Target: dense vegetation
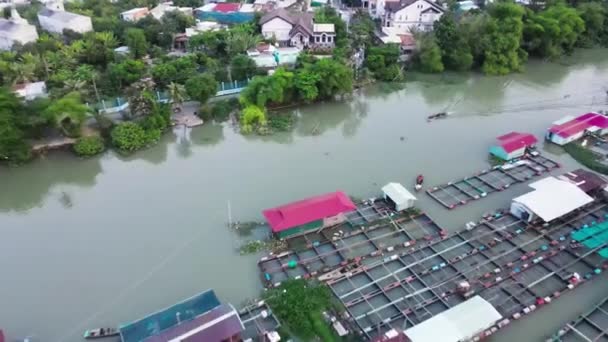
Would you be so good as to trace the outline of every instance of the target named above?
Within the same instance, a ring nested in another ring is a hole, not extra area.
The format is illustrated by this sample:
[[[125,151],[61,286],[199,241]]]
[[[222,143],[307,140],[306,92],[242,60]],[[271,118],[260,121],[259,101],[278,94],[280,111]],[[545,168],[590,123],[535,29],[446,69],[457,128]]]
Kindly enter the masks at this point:
[[[337,340],[333,332],[323,318],[322,312],[327,311],[333,308],[331,293],[327,286],[320,284],[316,284],[302,280],[289,280],[284,282],[277,288],[269,290],[265,296],[268,303],[273,311],[282,323],[287,326],[288,330],[295,335],[307,341],[319,338],[323,341],[333,341]]]
[[[512,2],[497,2],[488,6],[485,11],[471,11],[467,13],[461,13],[456,10],[449,11],[435,24],[433,33],[422,33],[417,36],[419,48],[415,62],[419,69],[426,72],[440,72],[445,69],[461,71],[480,68],[486,74],[501,75],[522,70],[525,62],[529,56],[552,59],[571,53],[577,47],[608,46],[608,4],[604,2],[573,1],[569,2],[549,1],[544,9],[532,6],[528,8]]]
[[[588,149],[582,146],[577,142],[573,142],[564,146],[565,151],[573,157],[577,161],[590,169],[608,176],[608,166],[598,161],[598,157],[592,152]]]
[[[74,144],[73,148],[76,154],[83,157],[88,157],[96,155],[104,151],[105,150],[105,146],[104,142],[102,138],[98,136],[91,136],[79,138],[75,144]]]
[[[170,110],[179,111],[186,100],[196,100],[202,104],[198,114],[203,118],[223,119],[240,108],[240,119],[244,133],[290,129],[294,118],[267,114],[267,110],[291,104],[327,100],[350,93],[355,83],[374,79],[389,82],[403,82],[405,75],[399,45],[379,45],[375,39],[376,22],[362,12],[356,12],[347,27],[333,7],[322,7],[315,12],[315,23],[334,23],[336,32],[336,48],[332,50],[317,49],[301,55],[294,68],[279,68],[269,75],[266,70],[259,69],[245,53],[262,41],[257,16],[252,23],[236,25],[226,29],[204,32],[190,37],[187,54],[170,54],[174,36],[194,24],[194,19],[177,11],[165,14],[159,21],[150,15],[136,22],[127,22],[120,19],[119,13],[135,7],[156,7],[157,0],[87,0],[66,3],[66,10],[92,16],[94,31],[84,34],[68,31],[61,35],[41,33],[38,41],[0,53],[0,98],[0,161],[20,163],[30,158],[30,143],[35,139],[66,137],[79,138],[85,125],[99,130],[106,141],[126,153],[154,143],[170,124]],[[461,12],[455,3],[435,24],[433,32],[416,33],[417,48],[410,65],[424,72],[435,73],[447,70],[476,70],[499,75],[522,70],[528,57],[552,59],[571,53],[576,47],[608,46],[608,6],[607,2],[551,0],[541,7],[537,1],[526,7],[507,1],[495,2],[480,10]],[[22,103],[9,91],[12,86],[33,81],[45,81],[49,92],[49,98]],[[252,79],[239,101],[205,104],[219,88],[218,83],[240,81]],[[117,96],[131,104],[119,122],[126,121],[128,129],[96,111],[106,104],[115,103]],[[42,4],[35,2],[21,6],[17,9],[24,18],[35,24]],[[200,6],[203,0],[178,0],[177,5]],[[92,147],[90,140],[79,140],[79,150],[84,151]],[[160,94],[167,96],[171,106],[161,106],[158,102]],[[128,46],[128,52],[115,52],[118,46]]]

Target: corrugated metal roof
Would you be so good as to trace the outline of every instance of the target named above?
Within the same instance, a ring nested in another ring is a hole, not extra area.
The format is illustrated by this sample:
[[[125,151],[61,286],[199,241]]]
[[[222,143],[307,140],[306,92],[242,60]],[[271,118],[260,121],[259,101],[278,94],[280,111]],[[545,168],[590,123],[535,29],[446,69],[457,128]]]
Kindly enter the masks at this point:
[[[597,127],[603,129],[608,128],[608,117],[597,113],[586,113],[568,121],[557,124],[550,128],[549,131],[562,137],[566,138],[579,133],[591,127]]]
[[[161,334],[147,338],[144,342],[219,342],[238,334],[245,329],[240,319],[237,311],[230,305],[223,304],[191,320],[182,323],[164,331]]]
[[[405,204],[412,200],[416,200],[416,197],[411,193],[402,185],[400,183],[396,183],[392,182],[394,183],[389,183],[381,188],[382,192],[398,205]]]
[[[278,207],[264,210],[263,213],[273,232],[279,232],[304,224],[343,213],[352,211],[356,209],[355,205],[345,193],[341,191],[329,193],[294,202]]]
[[[405,331],[405,334],[410,338],[412,342],[456,342],[465,340],[486,329],[496,322],[502,319],[502,315],[488,302],[479,296],[475,296],[462,303],[459,304]]]
[[[160,310],[134,322],[124,325],[119,328],[122,342],[141,342],[152,336],[161,334],[162,332],[175,326],[181,321],[182,322],[192,319],[213,309],[221,305],[213,290],[208,290],[203,292],[164,309]]]
[[[523,205],[536,215],[546,222],[549,222],[555,219],[571,212],[593,201],[593,198],[588,195],[576,185],[568,181],[561,180],[551,176],[530,184],[530,187],[536,190],[515,198],[512,200]]]
[[[508,153],[518,150],[524,147],[531,146],[538,142],[535,136],[531,134],[527,133],[514,132],[510,132],[510,133],[500,136],[497,139],[501,147]]]
[[[63,11],[58,11],[47,8],[45,8],[40,11],[38,15],[47,17],[60,21],[67,22],[79,17],[87,17],[82,15],[74,13]]]

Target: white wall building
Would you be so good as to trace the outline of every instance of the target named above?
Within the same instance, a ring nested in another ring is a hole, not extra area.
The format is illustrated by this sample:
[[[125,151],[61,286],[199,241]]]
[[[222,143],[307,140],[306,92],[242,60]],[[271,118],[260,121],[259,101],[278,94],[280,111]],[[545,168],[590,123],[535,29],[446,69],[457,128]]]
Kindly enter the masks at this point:
[[[399,6],[393,6],[385,9],[385,13],[383,17],[383,26],[392,27],[402,29],[406,32],[419,31],[431,31],[433,27],[434,22],[440,19],[444,12],[444,8],[429,0],[407,0],[399,2]]]
[[[174,11],[178,11],[188,16],[193,16],[193,7],[181,7],[173,6],[171,2],[167,3],[161,3],[148,12],[158,20],[160,20],[166,13]]]
[[[121,20],[135,22],[147,16],[150,12],[147,7],[141,7],[139,8],[134,8],[124,12],[120,13]]]
[[[395,210],[400,211],[405,210],[414,206],[414,202],[416,201],[416,197],[412,194],[399,183],[389,183],[382,188],[382,191],[385,199],[393,202],[395,206]]]
[[[26,100],[32,100],[36,98],[43,97],[47,97],[47,90],[45,82],[41,81],[42,82],[33,82],[24,84],[20,84],[13,87],[13,90],[16,95]]]
[[[282,46],[291,46],[299,48],[333,48],[335,44],[335,28],[333,24],[313,24],[313,13],[291,13],[283,9],[278,9],[264,15],[260,20],[262,35],[267,39],[274,39]]]
[[[15,43],[24,44],[34,42],[39,38],[35,26],[30,24],[25,20],[21,18],[15,9],[12,9],[11,14],[11,19],[8,20],[4,19],[0,19],[0,50],[10,50]]]
[[[41,26],[45,31],[62,34],[65,29],[75,31],[73,32],[84,33],[89,32],[93,30],[91,18],[86,16],[69,12],[55,10],[44,8],[38,15],[38,19]]]

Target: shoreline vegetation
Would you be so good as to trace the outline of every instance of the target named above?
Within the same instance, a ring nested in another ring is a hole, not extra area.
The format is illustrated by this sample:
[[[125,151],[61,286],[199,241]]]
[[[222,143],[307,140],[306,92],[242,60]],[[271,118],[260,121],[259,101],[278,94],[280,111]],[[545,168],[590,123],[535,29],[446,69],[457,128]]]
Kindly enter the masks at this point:
[[[327,6],[316,9],[314,23],[334,23],[336,35],[335,47],[330,57],[318,58],[313,50],[303,52],[292,67],[280,67],[270,72],[259,68],[245,52],[262,42],[273,43],[262,38],[258,14],[252,22],[192,35],[185,51],[173,53],[173,37],[194,24],[194,18],[177,11],[167,13],[159,20],[150,15],[134,23],[120,20],[119,12],[140,6],[156,6],[156,0],[127,0],[116,3],[106,0],[86,0],[66,3],[66,10],[91,16],[94,31],[82,34],[67,30],[60,35],[43,33],[39,26],[40,36],[36,42],[13,46],[13,50],[0,52],[0,164],[18,165],[32,159],[32,141],[65,141],[78,156],[91,157],[112,148],[125,155],[156,144],[172,124],[171,113],[181,111],[185,100],[196,101],[201,105],[195,113],[204,120],[224,121],[229,119],[238,124],[241,133],[265,135],[293,129],[297,117],[277,112],[285,108],[344,98],[360,85],[377,81],[400,84],[407,80],[406,69],[427,73],[479,71],[489,75],[503,75],[522,71],[529,57],[553,61],[570,54],[577,48],[608,47],[608,3],[592,1],[533,1],[526,7],[509,1],[496,2],[467,12],[459,11],[457,2],[438,0],[448,9],[430,32],[414,32],[416,50],[405,63],[398,44],[378,44],[374,37],[379,23],[355,7],[349,29],[334,8]],[[237,82],[243,80],[251,80],[237,99],[207,102],[218,90],[218,82]],[[31,82],[45,82],[48,96],[26,101],[17,98],[12,89]],[[44,6],[34,0],[31,4],[17,6],[17,10],[30,24],[38,25],[37,14]],[[121,103],[129,101],[129,109],[117,115],[100,114],[97,109],[102,100]],[[202,5],[203,0],[179,0],[191,6]],[[126,47],[129,52],[116,52],[116,47]]]

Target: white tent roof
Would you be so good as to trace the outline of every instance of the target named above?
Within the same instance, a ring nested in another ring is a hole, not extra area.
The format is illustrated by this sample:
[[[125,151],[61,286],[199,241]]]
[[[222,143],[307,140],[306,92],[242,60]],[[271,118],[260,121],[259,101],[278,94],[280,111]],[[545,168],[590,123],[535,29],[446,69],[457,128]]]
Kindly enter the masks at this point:
[[[382,192],[397,204],[405,203],[411,200],[416,200],[416,197],[406,189],[400,183],[396,183],[392,182],[382,187]]]
[[[413,342],[456,342],[468,339],[487,328],[496,322],[502,319],[502,315],[488,302],[479,296],[475,296],[462,303],[455,306],[405,331],[406,336],[410,338]]]
[[[577,186],[571,182],[558,179],[554,177],[550,176],[529,185],[536,190],[513,199],[513,201],[523,205],[546,222],[550,221],[564,215],[593,201],[593,198],[588,195]]]

